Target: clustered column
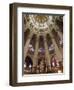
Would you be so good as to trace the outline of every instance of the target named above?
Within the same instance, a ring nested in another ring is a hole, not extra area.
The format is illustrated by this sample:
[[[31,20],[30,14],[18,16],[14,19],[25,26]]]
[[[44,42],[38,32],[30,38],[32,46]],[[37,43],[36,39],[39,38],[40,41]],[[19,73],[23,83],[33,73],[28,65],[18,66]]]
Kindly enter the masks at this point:
[[[50,66],[51,68],[50,56],[47,43],[46,36],[45,34],[44,37],[44,41],[45,53],[45,57],[47,61],[46,62],[47,66]]]
[[[33,67],[35,67],[37,65],[38,61],[38,54],[39,42],[39,36],[38,34],[36,38],[35,49],[33,59]]]
[[[63,41],[63,36],[62,32],[59,31],[59,27],[56,25],[52,25],[55,26],[54,29],[57,33],[61,41]],[[62,55],[63,57],[63,50],[60,46],[59,48]]]
[[[61,61],[62,60],[62,56],[60,51],[57,45],[53,36],[51,32],[49,34],[50,36],[55,49],[55,53],[58,59],[58,61]]]
[[[31,32],[26,42],[24,49],[24,60],[26,56],[26,55],[28,51],[28,49],[31,39],[33,35],[33,33]]]

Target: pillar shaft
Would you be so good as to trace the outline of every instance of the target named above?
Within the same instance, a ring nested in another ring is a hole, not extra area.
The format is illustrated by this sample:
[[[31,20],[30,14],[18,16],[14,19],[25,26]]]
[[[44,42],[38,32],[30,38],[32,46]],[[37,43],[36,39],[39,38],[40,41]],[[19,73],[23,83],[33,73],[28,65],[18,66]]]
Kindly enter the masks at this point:
[[[63,40],[63,36],[61,32],[59,31],[57,31],[58,35],[59,36],[61,40]]]
[[[37,35],[35,46],[35,50],[33,58],[33,66],[36,66],[38,62],[38,54],[39,42],[39,36]]]
[[[60,39],[61,40],[63,41],[63,36],[62,32],[59,31],[60,28],[56,25],[55,24],[54,30],[57,32]],[[63,58],[63,48],[61,47],[59,47],[59,49],[61,53],[61,54]]]
[[[62,55],[59,49],[53,36],[51,32],[49,34],[52,40],[53,46],[54,44],[55,52],[55,53],[58,59],[58,61],[61,61],[62,59]]]
[[[63,40],[63,36],[61,32],[59,30],[60,28],[56,25],[54,24],[53,26],[54,30],[58,33],[58,37],[59,36],[61,40]]]
[[[51,65],[50,62],[50,56],[47,43],[46,38],[44,35],[44,43],[45,51],[45,55],[47,62],[46,60],[47,64],[47,65]]]
[[[33,35],[33,33],[30,33],[30,34],[25,44],[24,51],[24,59],[25,59],[28,49],[31,39]]]

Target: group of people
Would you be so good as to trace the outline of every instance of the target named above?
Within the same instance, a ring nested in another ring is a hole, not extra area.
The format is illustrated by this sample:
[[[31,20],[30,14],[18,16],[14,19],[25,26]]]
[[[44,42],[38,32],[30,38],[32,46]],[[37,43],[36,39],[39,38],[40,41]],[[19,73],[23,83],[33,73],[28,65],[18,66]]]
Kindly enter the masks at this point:
[[[57,68],[61,66],[60,65],[59,61],[56,56],[56,54],[55,54],[52,56],[50,62],[51,60],[51,64],[52,65],[48,66],[46,64],[46,59],[44,58],[40,58],[38,61],[38,66],[37,64],[34,68],[33,65],[33,63],[31,58],[28,56],[27,56],[25,61],[26,65],[25,69],[26,69],[32,73],[43,73],[50,72],[51,71],[52,73],[52,69],[54,73],[55,70],[53,70]],[[51,70],[49,70],[50,66],[51,66]]]

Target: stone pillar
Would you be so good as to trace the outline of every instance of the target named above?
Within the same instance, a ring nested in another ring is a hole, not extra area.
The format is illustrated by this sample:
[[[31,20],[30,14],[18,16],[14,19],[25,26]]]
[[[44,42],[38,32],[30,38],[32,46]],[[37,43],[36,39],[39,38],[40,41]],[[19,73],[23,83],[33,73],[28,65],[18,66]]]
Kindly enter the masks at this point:
[[[51,32],[49,34],[52,40],[53,46],[54,44],[55,52],[55,53],[58,59],[58,61],[61,61],[62,59],[62,55],[59,49],[53,36]]]
[[[38,54],[39,42],[39,36],[38,34],[36,38],[35,49],[33,59],[33,67],[37,65],[38,61]]]
[[[58,37],[59,36],[61,40],[63,40],[63,36],[62,32],[59,31],[60,28],[56,25],[54,24],[53,26],[54,30],[58,33]]]
[[[63,36],[62,32],[59,31],[59,27],[57,25],[54,30],[56,31],[61,41],[62,40],[63,42]],[[62,59],[63,57],[63,48],[61,47],[59,47],[60,51],[62,55]]]
[[[58,36],[59,36],[62,41],[63,39],[63,34],[59,31],[56,30],[58,34]]]
[[[25,59],[28,49],[31,39],[33,35],[33,33],[29,33],[31,34],[29,35],[24,47],[24,59]]]
[[[44,36],[44,41],[45,53],[45,57],[47,61],[46,60],[47,64],[46,62],[47,66],[50,66],[51,68],[50,56],[47,43],[46,36]]]
[[[60,38],[60,40],[64,41],[63,40],[63,34],[59,31],[57,31],[58,35]],[[60,46],[59,48],[61,52],[62,56],[63,59],[63,48]]]

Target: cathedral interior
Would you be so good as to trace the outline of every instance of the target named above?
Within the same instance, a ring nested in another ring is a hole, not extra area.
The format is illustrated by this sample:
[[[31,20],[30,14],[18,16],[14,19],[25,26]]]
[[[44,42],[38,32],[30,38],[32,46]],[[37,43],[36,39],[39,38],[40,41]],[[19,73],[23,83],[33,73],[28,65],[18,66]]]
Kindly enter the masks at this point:
[[[24,74],[38,74],[55,73],[63,73],[63,16],[57,15],[53,15],[37,14],[24,14]]]

